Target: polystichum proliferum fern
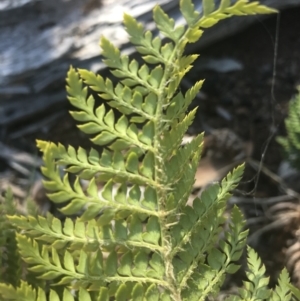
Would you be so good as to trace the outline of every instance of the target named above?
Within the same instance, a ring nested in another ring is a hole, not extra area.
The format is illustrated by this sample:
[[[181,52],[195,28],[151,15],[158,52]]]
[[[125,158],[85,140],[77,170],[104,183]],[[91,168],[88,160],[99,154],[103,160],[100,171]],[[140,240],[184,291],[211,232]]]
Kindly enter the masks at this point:
[[[105,62],[118,82],[115,86],[111,80],[87,71],[70,68],[67,79],[69,100],[76,110],[71,112],[80,130],[91,136],[91,140],[96,146],[89,151],[38,140],[38,146],[43,153],[44,163],[42,170],[45,177],[44,186],[49,192],[48,196],[54,202],[61,205],[61,211],[67,215],[80,215],[76,220],[68,218],[63,222],[52,216],[9,216],[11,223],[23,231],[16,234],[19,251],[30,271],[46,282],[35,289],[19,279],[17,287],[7,284],[0,284],[0,292],[6,300],[46,300],[47,293],[50,300],[95,300],[99,301],[118,300],[164,300],[204,300],[218,293],[227,273],[233,273],[239,268],[237,261],[241,255],[246,242],[247,231],[243,230],[243,218],[237,207],[233,208],[226,235],[220,236],[224,222],[223,212],[231,191],[236,187],[242,177],[243,166],[238,167],[219,183],[213,184],[196,199],[191,207],[186,205],[193,186],[194,178],[201,152],[203,135],[199,134],[191,143],[181,146],[183,136],[194,119],[196,109],[186,113],[189,105],[201,88],[203,81],[199,81],[184,94],[179,89],[180,81],[192,67],[198,55],[184,55],[185,45],[198,41],[204,29],[212,26],[221,20],[236,15],[271,13],[275,11],[257,3],[240,0],[233,4],[228,0],[222,0],[217,9],[211,0],[203,0],[203,13],[196,12],[190,0],[180,0],[180,10],[188,26],[175,26],[174,21],[165,14],[159,6],[154,8],[153,17],[159,31],[167,40],[155,37],[133,18],[125,13],[124,23],[130,38],[145,63],[141,65],[120,52],[103,36],[100,43]],[[288,286],[289,278],[285,270],[281,276],[279,287],[272,291],[267,288],[268,280],[264,275],[264,268],[254,251],[249,250],[249,280],[236,296],[231,296],[228,300],[289,300],[292,294]],[[98,94],[106,102],[98,107],[90,90]],[[47,288],[49,284],[57,284],[48,293]],[[76,174],[76,180],[72,182],[69,174]],[[116,110],[122,115],[117,119]],[[66,174],[61,176],[62,166]],[[82,179],[87,184],[84,188]]]
[[[288,116],[285,120],[285,124],[287,133],[287,137],[277,137],[277,141],[282,145],[285,155],[287,159],[296,169],[300,170],[300,129],[299,131],[300,125],[300,85],[298,88],[298,92],[291,101],[289,105]]]

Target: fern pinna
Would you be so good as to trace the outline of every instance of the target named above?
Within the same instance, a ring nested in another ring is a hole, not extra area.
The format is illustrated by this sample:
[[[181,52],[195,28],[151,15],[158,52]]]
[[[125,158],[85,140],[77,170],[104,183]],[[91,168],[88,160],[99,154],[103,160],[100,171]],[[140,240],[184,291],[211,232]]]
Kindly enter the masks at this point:
[[[203,142],[203,133],[196,136],[192,142],[182,146],[182,138],[195,117],[196,109],[186,113],[189,105],[202,87],[203,81],[199,81],[185,93],[180,92],[179,86],[182,79],[192,66],[198,55],[184,55],[185,45],[198,41],[205,30],[223,19],[236,15],[271,13],[276,12],[256,2],[222,0],[217,8],[211,0],[203,0],[203,13],[196,12],[191,0],[180,0],[180,10],[188,26],[178,25],[157,5],[153,11],[154,20],[160,33],[165,39],[155,36],[129,15],[124,14],[124,23],[131,42],[141,55],[144,65],[122,53],[103,36],[100,43],[105,63],[119,82],[115,84],[109,79],[85,70],[70,68],[67,78],[67,89],[69,101],[76,109],[70,113],[78,123],[78,128],[90,136],[95,147],[89,151],[38,140],[37,145],[43,153],[44,164],[42,171],[45,177],[44,184],[50,199],[61,206],[61,212],[67,215],[79,215],[77,219],[66,218],[64,222],[52,216],[9,216],[11,223],[23,231],[16,234],[20,254],[30,271],[36,273],[39,279],[45,280],[45,284],[38,287],[30,286],[23,280],[17,287],[12,284],[0,284],[0,294],[7,300],[61,300],[67,301],[149,300],[204,300],[218,293],[227,273],[234,273],[239,267],[236,262],[240,257],[246,242],[247,231],[243,230],[243,217],[238,209],[234,207],[226,235],[221,239],[220,233],[224,223],[223,212],[231,191],[236,187],[242,177],[243,166],[238,167],[219,183],[212,185],[196,198],[191,206],[185,206],[191,192]],[[291,294],[289,288],[286,292],[269,291],[266,280],[258,273],[256,286],[250,284],[230,300],[263,300],[271,295],[274,300],[282,300],[281,295]],[[251,268],[254,255],[250,252],[249,269],[261,271],[261,265]],[[101,105],[95,105],[95,93],[106,102]],[[289,277],[283,273],[283,282],[279,288],[285,287]],[[75,174],[76,179],[71,181],[70,174]],[[61,175],[62,168],[66,173]]]

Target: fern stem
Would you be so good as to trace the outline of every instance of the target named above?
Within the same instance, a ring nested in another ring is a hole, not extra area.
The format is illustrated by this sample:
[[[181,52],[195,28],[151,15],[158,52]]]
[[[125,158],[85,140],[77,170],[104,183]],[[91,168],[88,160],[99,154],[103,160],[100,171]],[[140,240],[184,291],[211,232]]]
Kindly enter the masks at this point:
[[[156,122],[155,123],[154,149],[161,150],[161,136],[164,129],[165,131],[165,123],[163,120],[163,109],[166,102],[174,95],[176,91],[171,94],[167,95],[166,91],[167,91],[168,80],[173,77],[170,75],[175,71],[174,68],[175,62],[179,53],[184,47],[186,43],[186,37],[190,30],[189,27],[178,43],[177,42],[169,59],[165,64],[164,74],[158,89],[158,99],[155,117]],[[161,255],[163,255],[166,269],[166,279],[170,286],[171,296],[173,300],[178,301],[182,300],[181,297],[181,288],[176,282],[176,278],[173,267],[172,262],[174,255],[172,248],[171,239],[169,235],[168,223],[166,217],[163,217],[159,219],[161,227],[161,239],[162,247],[167,251]],[[167,199],[168,192],[171,188],[166,185],[167,181],[164,172],[166,170],[165,166],[165,162],[162,155],[162,150],[159,155],[155,157],[155,175],[154,180],[160,184],[165,185],[164,187],[158,186],[162,189],[157,189],[158,197],[158,210],[165,210],[165,206]],[[168,184],[173,186],[173,183]]]

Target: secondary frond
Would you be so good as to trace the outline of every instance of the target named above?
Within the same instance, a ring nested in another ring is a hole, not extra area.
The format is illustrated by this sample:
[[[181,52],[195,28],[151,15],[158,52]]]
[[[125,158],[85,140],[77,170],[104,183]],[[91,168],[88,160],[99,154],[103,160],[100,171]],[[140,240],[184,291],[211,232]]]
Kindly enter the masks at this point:
[[[50,178],[53,171],[51,159],[58,165],[65,167],[65,172],[77,174],[80,178],[88,180],[96,178],[97,182],[104,181],[113,180],[120,183],[127,181],[127,183],[145,185],[155,187],[156,184],[153,179],[154,171],[154,154],[149,151],[144,155],[143,159],[138,160],[141,156],[136,150],[132,149],[125,155],[118,151],[111,152],[105,149],[103,150],[101,154],[93,148],[88,152],[79,147],[76,151],[71,145],[66,149],[62,144],[46,143],[42,141],[37,141],[37,144],[41,151],[45,154],[47,153],[50,158],[45,161],[44,175]]]
[[[78,72],[81,78],[87,86],[88,85],[94,92],[100,92],[99,95],[102,99],[106,100],[109,105],[124,114],[137,114],[141,120],[145,121],[148,120],[154,120],[153,114],[155,111],[157,101],[155,95],[152,94],[144,99],[142,92],[137,89],[133,90],[129,88],[129,86],[119,83],[114,88],[112,83],[110,79],[105,80],[101,75],[97,75],[87,70],[79,69]],[[127,117],[123,122],[123,124],[126,120],[128,124]],[[125,128],[129,127],[127,125]]]
[[[196,82],[184,95],[180,92],[179,92],[171,99],[169,104],[165,112],[165,116],[164,118],[170,123],[171,120],[175,121],[179,120],[180,122],[186,116],[185,113],[187,111],[189,106],[195,98],[196,96],[199,92],[204,82],[203,80]]]
[[[282,145],[286,157],[292,164],[296,168],[300,171],[300,154],[299,156],[300,150],[300,85],[298,88],[299,90],[297,94],[291,101],[289,105],[288,116],[285,120],[285,124],[287,133],[287,137],[277,137],[277,141]]]
[[[26,282],[22,281],[19,287],[14,287],[11,285],[0,283],[0,294],[5,300],[24,301],[45,301],[49,300],[54,301],[92,301],[91,295],[86,289],[80,288],[76,296],[69,291],[71,290],[65,289],[63,291],[62,298],[60,298],[58,293],[54,290],[50,290],[49,294],[45,292],[42,288],[35,289]],[[106,300],[103,294],[99,294],[97,301],[106,301]]]
[[[8,189],[3,199],[0,195],[0,249],[1,253],[0,260],[0,281],[16,286],[20,283],[21,265],[21,260],[20,255],[17,249],[16,236],[15,238],[16,229],[12,224],[7,217],[7,215],[12,214],[17,214],[16,206],[14,202],[13,194],[11,189]]]
[[[194,119],[196,113],[196,109],[194,109],[186,115],[184,119],[180,122],[179,123],[175,123],[171,128],[165,131],[163,139],[161,144],[163,156],[165,159],[169,159],[169,158],[172,154],[176,153],[178,149],[182,143],[182,140],[188,128],[192,123]]]
[[[191,169],[194,174],[195,174],[198,164],[202,150],[203,144],[203,134],[200,134],[194,138],[191,142],[183,146],[175,151],[174,149],[172,156],[167,160],[166,169],[165,171],[166,175],[166,183],[172,183],[176,184],[183,176],[187,169]],[[178,133],[174,133],[175,137]],[[186,180],[187,186],[189,184]],[[163,145],[167,148],[168,146]],[[179,142],[179,140],[176,141]],[[180,131],[179,134],[180,136]]]
[[[243,164],[233,169],[233,171],[228,173],[226,177],[225,176],[221,182],[221,189],[219,193],[218,197],[220,200],[227,201],[230,196],[231,196],[231,192],[235,189],[241,180],[242,178],[245,166],[244,164]]]
[[[69,217],[63,223],[58,219],[49,214],[45,217],[21,216],[9,216],[10,222],[20,229],[23,229],[23,234],[36,240],[44,243],[58,250],[67,249],[72,251],[79,250],[94,252],[100,249],[105,252],[113,249],[126,248],[130,249],[137,248],[145,249],[162,252],[163,248],[160,245],[160,228],[157,217],[149,218],[147,222],[143,222],[138,216],[130,216],[126,219],[122,218],[115,220],[113,224],[108,223],[102,226],[98,225],[95,220],[84,222],[80,220],[72,221]]]
[[[103,51],[102,52],[103,56],[105,57],[104,62],[107,66],[111,68],[111,73],[116,77],[121,79],[122,84],[129,87],[136,86],[136,90],[141,92],[143,94],[147,94],[152,95],[152,99],[162,93],[159,89],[164,76],[164,68],[159,65],[155,66],[152,70],[145,64],[140,67],[137,61],[135,60],[130,61],[128,55],[120,55],[120,51],[112,44],[106,38],[102,37],[101,40],[100,45]]]
[[[180,0],[180,8],[187,25],[179,25],[157,5],[152,12],[157,31],[144,31],[144,26],[128,15],[124,15],[125,27],[131,41],[141,55],[141,60],[124,55],[105,36],[100,39],[103,61],[114,76],[113,80],[82,69],[70,68],[67,77],[67,88],[68,98],[74,110],[69,113],[77,121],[79,130],[89,135],[95,146],[88,151],[49,142],[36,141],[43,154],[44,165],[41,169],[45,178],[43,182],[49,199],[58,205],[60,212],[73,217],[61,220],[48,213],[46,217],[17,215],[13,212],[5,219],[1,218],[0,248],[10,251],[11,259],[18,259],[13,251],[18,249],[20,255],[37,282],[31,288],[28,274],[25,282],[19,281],[17,274],[14,282],[0,285],[0,294],[5,300],[60,301],[183,301],[205,300],[218,294],[226,274],[235,272],[239,267],[237,263],[246,242],[247,232],[240,212],[235,206],[227,224],[223,214],[226,207],[226,202],[241,179],[244,165],[237,167],[220,182],[212,184],[187,206],[187,202],[190,197],[203,146],[204,134],[199,134],[189,143],[182,145],[184,136],[196,116],[196,109],[186,112],[204,83],[200,79],[185,93],[181,92],[181,81],[199,57],[195,54],[185,54],[186,45],[198,41],[205,29],[230,16],[274,12],[257,2],[220,0],[217,8],[214,0],[203,0],[202,12],[197,12],[191,0]],[[284,270],[274,294],[267,288],[268,280],[264,275],[264,268],[254,252],[249,250],[249,269],[247,276],[249,280],[233,300],[273,298],[274,301],[290,297],[298,293],[288,286],[289,278]],[[97,105],[97,96],[104,101]],[[8,232],[13,227],[19,231]],[[13,243],[10,250],[8,239]],[[1,281],[7,281],[2,274]]]
[[[25,262],[30,265],[29,270],[38,273],[38,278],[46,280],[53,280],[59,278],[57,285],[69,284],[76,289],[82,287],[92,290],[96,288],[98,289],[110,283],[114,284],[130,282],[143,284],[147,287],[153,284],[156,288],[161,287],[168,290],[170,285],[164,280],[164,263],[161,257],[156,253],[151,253],[141,250],[127,250],[121,256],[113,249],[104,261],[103,254],[99,249],[94,252],[90,252],[80,251],[78,260],[74,256],[75,254],[65,250],[61,257],[55,248],[50,249],[43,246],[40,250],[38,244],[25,236],[17,234],[17,238],[21,254]]]
[[[115,113],[111,110],[107,112],[103,104],[95,108],[95,99],[91,94],[88,98],[88,90],[82,86],[82,81],[76,71],[72,67],[68,73],[67,81],[68,83],[67,90],[69,95],[68,98],[72,105],[80,111],[72,111],[71,114],[74,119],[83,123],[77,126],[82,131],[87,134],[97,135],[90,140],[97,145],[105,145],[110,143],[110,149],[123,149],[132,146],[136,146],[145,151],[149,150],[153,150],[152,144],[154,132],[154,126],[153,121],[149,121],[144,125],[140,131],[137,128],[133,123],[129,125],[126,117],[124,117],[115,124]],[[127,123],[128,127],[124,128]]]
[[[56,149],[54,144],[45,144],[41,142],[39,145],[43,149],[45,166],[42,167],[42,171],[45,177],[44,184],[45,188],[49,191],[48,196],[53,202],[65,205],[60,209],[63,213],[68,215],[78,213],[84,210],[83,219],[89,219],[94,218],[101,213],[104,216],[110,216],[110,220],[114,218],[114,214],[118,212],[134,212],[151,216],[159,216],[160,213],[156,211],[157,207],[157,197],[155,189],[149,185],[142,191],[138,184],[134,184],[131,188],[126,183],[126,179],[118,178],[122,180],[118,187],[114,183],[115,177],[106,178],[107,181],[103,188],[99,189],[97,185],[96,177],[93,177],[84,190],[78,176],[71,185],[69,178],[68,173],[61,177],[59,167],[54,164],[55,160],[55,153]],[[145,173],[150,174],[149,165],[150,158],[145,156],[144,163],[148,161],[147,166],[142,165],[141,170]],[[143,176],[135,176],[136,182],[138,183],[149,184],[149,179],[144,177],[145,182],[137,179],[143,179]],[[132,157],[128,156],[128,164],[124,164],[124,168],[132,168]],[[129,181],[135,177],[132,172],[127,180]],[[123,161],[121,154],[118,159],[119,163]],[[116,170],[118,172],[117,166],[113,166]],[[74,150],[72,147],[68,150]],[[118,167],[123,166],[120,163]],[[137,167],[136,163],[134,166]]]
[[[239,289],[239,293],[240,299],[237,300],[268,300],[271,295],[271,291],[268,287],[269,282],[269,278],[265,276],[265,267],[262,263],[256,252],[248,246],[248,270],[246,273],[248,281],[244,281],[244,288]]]
[[[124,23],[126,30],[130,37],[130,41],[136,46],[137,51],[143,55],[142,57],[145,62],[151,64],[157,64],[159,63],[167,65],[169,59],[172,52],[173,47],[174,47],[172,43],[167,43],[162,46],[162,40],[158,37],[153,37],[152,31],[144,31],[144,28],[142,24],[137,22],[131,15],[124,14]]]
[[[205,29],[213,26],[220,21],[227,18],[234,16],[238,16],[260,14],[267,14],[274,13],[278,12],[274,9],[269,8],[263,5],[256,1],[250,2],[247,0],[239,0],[232,4],[232,2],[228,0],[222,0],[218,9],[215,9],[214,1],[206,0],[203,1],[203,15],[200,17],[199,13],[194,10],[194,6],[190,0],[181,0],[181,11],[187,23],[191,28],[189,35],[191,36],[190,41],[193,42],[198,39],[202,34],[200,28]]]
[[[202,301],[206,300],[208,296],[212,296],[219,292],[220,288],[224,281],[226,273],[233,273],[240,267],[235,263],[240,257],[244,248],[248,231],[243,231],[243,227],[244,223],[242,214],[237,207],[234,207],[232,212],[231,223],[229,224],[229,228],[224,239],[220,241],[220,247],[218,248],[213,247],[207,252],[206,263],[201,262],[199,263],[200,269],[196,270],[190,269],[185,276],[185,281],[181,281],[185,288],[183,294],[184,300],[197,300]],[[195,262],[191,267],[196,266]],[[239,228],[235,228],[237,224]],[[187,286],[185,285],[187,280]]]
[[[280,274],[278,282],[278,284],[272,292],[272,297],[271,295],[270,301],[271,301],[292,300],[292,293],[289,287],[290,282],[290,278],[288,273],[286,269],[284,268]]]

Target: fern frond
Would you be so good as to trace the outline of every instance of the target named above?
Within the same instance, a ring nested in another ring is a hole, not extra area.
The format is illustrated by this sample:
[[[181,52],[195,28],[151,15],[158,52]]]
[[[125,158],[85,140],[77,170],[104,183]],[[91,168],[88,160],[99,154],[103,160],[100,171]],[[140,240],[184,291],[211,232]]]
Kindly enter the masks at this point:
[[[1,253],[3,254],[0,256],[5,258],[4,272],[3,273],[1,272],[2,279],[1,280],[14,286],[16,286],[19,284],[22,274],[22,263],[20,255],[18,250],[17,243],[15,235],[15,229],[11,229],[7,235],[6,245],[5,248],[5,252]]]
[[[17,239],[20,250],[20,253],[24,261],[30,265],[34,265],[28,270],[41,274],[39,276],[40,279],[48,280],[52,280],[57,278],[61,276],[64,276],[58,284],[65,284],[70,283],[75,280],[80,281],[89,280],[94,278],[85,275],[87,270],[84,270],[86,267],[88,256],[84,251],[81,251],[78,265],[76,267],[75,264],[74,259],[69,251],[65,251],[63,259],[61,259],[55,248],[51,248],[51,253],[44,245],[40,251],[39,246],[37,242],[32,240],[21,234],[17,234]],[[98,252],[97,256],[101,256],[101,253]]]
[[[227,0],[222,0],[218,9],[214,11],[213,1],[207,0],[203,1],[204,5],[204,12],[202,17],[197,21],[193,17],[191,22],[189,18],[185,19],[190,21],[190,26],[198,27],[203,28],[208,28],[213,26],[223,19],[228,18],[234,16],[253,15],[258,14],[266,14],[275,13],[278,11],[262,5],[257,1],[249,2],[249,0],[239,0],[233,4]],[[183,0],[186,2],[192,2],[189,0]],[[188,7],[191,7],[190,3]]]
[[[245,246],[248,233],[248,230],[244,230],[246,222],[243,216],[238,207],[234,207],[231,214],[231,220],[229,224],[229,232],[226,232],[225,239],[220,241],[220,249],[226,256],[226,272],[232,274],[236,272],[239,267],[236,263],[240,258],[243,252]]]
[[[156,64],[160,63],[166,65],[168,64],[168,61],[172,53],[172,50],[175,46],[170,42],[163,45],[161,40],[158,36],[153,38],[152,32],[148,31],[144,32],[140,32],[139,28],[142,28],[142,24],[138,23],[134,18],[125,14],[124,19],[124,23],[128,32],[130,36],[130,40],[133,44],[137,45],[136,47],[137,51],[143,55],[142,57],[145,62],[149,64]]]
[[[118,110],[124,114],[136,114],[140,117],[139,121],[152,120],[154,119],[153,114],[155,107],[155,103],[153,103],[153,96],[146,99],[144,104],[143,101],[143,96],[141,92],[134,90],[134,91],[124,84],[118,83],[114,89],[112,82],[108,79],[104,80],[101,75],[97,75],[87,70],[80,69],[78,72],[85,84],[89,86],[92,90],[96,92],[100,92],[99,96],[103,99],[106,100],[109,106]],[[128,124],[128,120],[123,116],[119,124],[120,129],[126,130]],[[132,118],[130,121],[132,122]]]
[[[239,299],[235,300],[268,300],[271,296],[271,292],[269,288],[268,290],[269,278],[265,276],[265,268],[257,254],[254,250],[248,247],[248,270],[246,273],[248,281],[244,281],[244,288],[239,289]],[[231,300],[233,299],[228,299]]]
[[[89,153],[80,147],[76,150],[70,146],[66,149],[63,145],[38,141],[37,143],[41,151],[46,155],[50,157],[45,163],[52,162],[49,160],[55,160],[56,164],[62,166],[67,166],[65,169],[66,172],[78,174],[80,178],[88,180],[95,177],[99,181],[103,181],[111,179],[117,179],[121,182],[127,181],[133,184],[147,185],[148,186],[155,187],[156,183],[153,181],[154,169],[154,154],[148,151],[140,163],[139,160],[140,154],[133,150],[126,156],[119,151],[111,152],[104,149],[100,155],[95,149],[91,149]],[[44,170],[44,175],[51,179],[51,174],[53,171],[49,163]]]
[[[228,6],[225,10],[226,13],[230,13],[230,14],[239,16],[240,15],[245,15],[264,14],[277,13],[278,11],[262,5],[257,1],[250,2],[249,0],[238,0],[234,5],[230,6]]]
[[[128,56],[124,55],[120,55],[119,50],[113,46],[107,38],[101,37],[100,45],[103,51],[102,53],[105,58],[104,62],[108,67],[112,68],[111,73],[115,76],[119,78],[126,78],[121,81],[124,85],[129,86],[138,85],[141,92],[144,94],[143,91],[147,91],[148,97],[151,96],[153,100],[152,107],[157,103],[157,98],[155,102],[155,96],[158,95],[158,89],[160,85],[163,78],[164,72],[162,66],[158,65],[151,70],[150,70],[148,66],[144,64],[139,68],[138,62],[133,59],[130,63]]]
[[[37,300],[37,293],[35,289],[27,284],[26,282],[22,281],[21,282],[19,287],[15,287],[10,284],[8,284],[0,283],[0,295],[7,300],[24,301],[33,300]],[[40,293],[44,296],[44,300],[42,296],[41,299],[46,301],[46,297],[45,294],[41,289]]]
[[[295,168],[300,169],[300,154],[299,156],[300,148],[300,91],[300,87],[298,87],[299,91],[295,97],[291,101],[289,105],[288,116],[285,120],[285,124],[287,133],[287,137],[277,137],[277,142],[281,144],[283,148],[286,157],[292,164]]]
[[[292,293],[294,298],[293,299],[293,300],[297,300],[299,301],[300,299],[300,289],[290,284],[287,284]]]
[[[290,300],[292,299],[292,295],[291,291],[289,287],[290,282],[290,278],[286,269],[283,269],[279,277],[278,284],[272,293],[272,295],[270,299],[270,301]]]
[[[185,117],[182,121],[175,124],[171,129],[171,130],[166,132],[164,136],[164,138],[162,142],[162,149],[164,158],[169,159],[169,157],[173,154],[177,152],[182,142],[183,137],[189,127],[192,123],[194,119],[196,113],[196,109],[195,109],[190,112]],[[202,140],[200,143],[201,144]]]
[[[76,288],[82,287],[92,289],[98,289],[108,283],[124,283],[129,282],[153,284],[157,286],[168,288],[169,284],[164,279],[165,268],[161,257],[156,253],[150,254],[144,251],[132,251],[128,250],[120,259],[116,251],[111,251],[104,262],[102,252],[98,250],[92,253],[81,250],[79,256],[78,263],[69,251],[65,251],[62,258],[61,258],[55,248],[50,249],[44,247],[40,250],[37,243],[22,235],[17,235],[18,244],[20,245],[20,252],[24,260],[30,265],[30,270],[39,274],[38,278],[46,280],[51,280],[61,278],[56,285],[62,285],[69,284]]]
[[[214,217],[216,212],[218,211],[217,208],[219,206],[217,196],[219,191],[219,187],[217,184],[211,186],[203,192],[201,199],[197,198],[195,199],[193,204],[193,208],[189,207],[185,208],[183,213],[180,218],[178,224],[172,228],[171,233],[173,240],[173,246],[171,254],[173,257],[180,251],[184,251],[183,246],[190,242],[191,237],[192,233],[200,233],[206,235],[205,231],[198,232],[199,228],[204,228],[201,230],[205,230],[205,226],[203,227],[203,225],[207,224],[207,219],[210,219]],[[199,236],[197,242],[200,246],[199,241],[203,239]],[[211,224],[210,232],[213,232],[213,224]],[[206,244],[206,236],[203,241],[204,247]],[[197,247],[194,253],[199,254],[199,251]],[[192,256],[190,259],[192,260]]]
[[[87,88],[82,88],[82,81],[75,69],[70,68],[67,80],[68,84],[67,89],[69,96],[69,100],[74,107],[80,109],[80,111],[72,111],[71,114],[74,119],[84,124],[77,125],[80,130],[87,134],[98,134],[90,140],[97,145],[105,145],[111,142],[110,149],[115,149],[116,148],[121,149],[134,145],[145,151],[148,150],[153,150],[152,143],[154,131],[153,121],[148,121],[140,131],[132,124],[124,129],[123,126],[128,122],[124,116],[119,122],[119,126],[115,125],[115,118],[113,110],[106,112],[104,105],[99,106],[95,110],[95,100],[92,95],[87,98],[88,94]],[[152,102],[152,106],[156,104]]]
[[[15,228],[10,222],[7,218],[7,214],[16,214],[17,212],[16,207],[11,189],[8,189],[3,199],[0,204],[0,249],[1,253],[0,260],[0,281],[16,286],[19,284],[21,277],[21,259],[18,250],[15,235]]]
[[[233,209],[228,231],[222,240],[220,236],[224,222],[223,213],[228,199],[242,177],[243,166],[237,167],[219,184],[213,184],[194,201],[192,207],[187,207],[186,203],[191,193],[203,143],[203,134],[198,135],[189,143],[182,146],[182,140],[196,113],[196,109],[186,114],[188,107],[201,88],[204,81],[199,81],[184,94],[179,92],[181,80],[192,67],[198,55],[184,55],[186,45],[197,41],[205,29],[225,18],[235,15],[275,12],[257,3],[239,0],[234,4],[227,0],[222,0],[218,9],[211,0],[203,0],[203,13],[196,12],[191,0],[180,0],[180,9],[189,26],[177,25],[158,5],[153,9],[153,17],[160,34],[168,39],[163,41],[159,35],[155,37],[133,18],[125,14],[124,22],[131,41],[142,55],[145,64],[122,54],[108,39],[102,37],[100,43],[105,63],[119,83],[87,71],[71,67],[67,76],[67,86],[68,98],[75,110],[70,113],[77,122],[80,130],[91,136],[91,141],[101,147],[101,153],[93,148],[88,152],[81,148],[65,147],[60,144],[38,141],[38,146],[43,153],[44,165],[41,170],[45,177],[44,185],[52,202],[62,205],[61,212],[67,215],[78,214],[76,221],[66,218],[64,222],[50,215],[43,217],[10,215],[8,221],[22,231],[16,235],[19,250],[30,271],[48,284],[72,287],[74,296],[68,290],[60,291],[57,287],[49,293],[50,300],[83,301],[161,300],[165,301],[204,300],[218,292],[226,274],[235,272],[238,267],[236,263],[241,254],[246,238],[241,215],[237,208]],[[263,269],[255,266],[261,262],[250,253],[249,262],[252,271],[259,273],[256,279],[249,271],[248,277],[255,285],[254,289],[245,287],[253,295],[266,296],[265,281],[262,275]],[[30,300],[45,300],[45,292],[21,282],[21,287],[1,286],[17,298],[28,295]],[[89,89],[97,93],[106,103],[97,106],[94,94],[89,94]],[[115,109],[122,114],[116,118]]]
[[[36,240],[44,242],[49,246],[59,250],[67,248],[71,250],[97,251],[99,248],[105,251],[115,248],[127,248],[132,249],[136,247],[148,249],[155,252],[163,250],[159,243],[160,238],[158,221],[154,218],[150,218],[145,224],[139,219],[132,216],[125,220],[121,219],[115,221],[114,227],[107,225],[99,227],[93,219],[87,223],[77,220],[75,222],[68,218],[63,223],[58,219],[47,213],[47,217],[41,216],[37,218],[30,216],[10,216],[9,219],[18,229],[23,229],[23,233]],[[144,225],[149,232],[149,234],[142,230]],[[19,248],[24,248],[21,244]]]
[[[189,207],[185,208],[179,222],[171,229],[171,236],[173,239],[173,245],[171,255],[174,259],[174,265],[179,283],[184,287],[190,276],[198,266],[206,257],[206,253],[211,254],[214,252],[212,248],[215,243],[220,232],[220,226],[224,219],[220,216],[220,212],[224,212],[225,206],[224,200],[218,197],[222,188],[217,184],[209,187],[202,195],[200,199],[196,198],[193,204],[193,209]],[[232,214],[232,223],[230,227],[231,236],[226,236],[225,241],[220,241],[220,247],[223,248],[224,256],[227,256],[227,259],[237,261],[241,255],[246,240],[247,232],[242,232],[244,224],[241,213],[235,208]],[[231,264],[230,268],[224,269],[223,273],[228,272],[233,272],[237,265]],[[211,255],[208,258],[210,261]]]
[[[63,289],[62,297],[61,298],[55,290],[50,290],[48,295],[43,289],[39,288],[37,290],[30,286],[26,282],[22,281],[19,287],[16,288],[10,285],[5,285],[7,284],[0,283],[0,294],[5,300],[24,301],[45,301],[49,300],[54,301],[92,301],[90,293],[86,290],[82,288],[79,289],[78,295],[77,299],[68,289]],[[98,301],[103,301],[107,300],[99,295]]]
[[[157,197],[155,191],[157,184],[151,179],[153,176],[153,158],[150,153],[145,156],[140,166],[136,154],[132,151],[128,156],[126,162],[121,153],[117,152],[112,154],[104,150],[100,159],[96,151],[91,150],[89,157],[81,148],[76,154],[75,148],[69,147],[67,152],[64,146],[39,142],[38,144],[44,153],[44,157],[45,166],[42,167],[42,172],[48,179],[44,181],[44,185],[50,192],[47,196],[55,203],[69,203],[59,210],[65,214],[76,214],[85,208],[85,214],[84,218],[90,219],[100,214],[103,210],[118,211],[130,211],[157,216],[160,214],[153,210],[157,205]],[[84,191],[77,176],[72,188],[67,173],[62,179],[58,167],[54,163],[56,158],[61,163],[70,165],[68,171],[82,172],[85,178],[97,173],[103,172],[99,177],[102,181],[107,180],[106,184],[100,192],[97,185],[97,175],[90,181],[86,190]],[[138,184],[142,184],[147,185],[143,196]],[[121,183],[117,188],[113,185],[113,181],[117,181]],[[135,185],[131,188],[127,188],[126,181]],[[96,167],[95,158],[99,162]]]
[[[204,135],[200,134],[193,139],[190,143],[188,143],[181,148],[176,151],[174,149],[175,154],[168,160],[166,160],[167,164],[165,172],[166,176],[166,183],[172,183],[176,184],[183,176],[187,169],[191,169],[195,174],[198,164],[202,150],[203,144],[203,139]],[[176,139],[177,132],[171,134],[172,136],[167,138],[171,140]],[[190,184],[189,183],[186,178],[186,184]],[[168,151],[167,150],[167,155],[170,155]],[[192,184],[194,182],[194,178],[193,180]]]
[[[220,288],[224,281],[226,273],[234,273],[240,267],[235,263],[240,257],[244,248],[248,231],[243,231],[243,227],[245,222],[241,213],[237,207],[234,207],[232,213],[231,222],[229,226],[229,230],[226,234],[225,239],[220,242],[220,248],[213,248],[211,245],[207,253],[207,265],[200,261],[200,267],[199,271],[190,270],[189,272],[191,277],[187,282],[188,286],[183,292],[184,300],[206,300],[208,296],[213,295],[219,292]],[[214,237],[213,241],[215,241]]]
[[[226,177],[225,176],[221,182],[221,189],[218,197],[222,200],[226,202],[231,195],[232,190],[234,190],[237,186],[242,178],[245,166],[246,165],[242,164],[237,167],[233,169],[233,171],[228,173]]]
[[[185,117],[185,113],[187,110],[189,106],[199,92],[204,82],[203,80],[196,82],[184,95],[180,92],[177,93],[170,101],[165,113],[165,118],[170,124],[172,120],[181,120]]]

